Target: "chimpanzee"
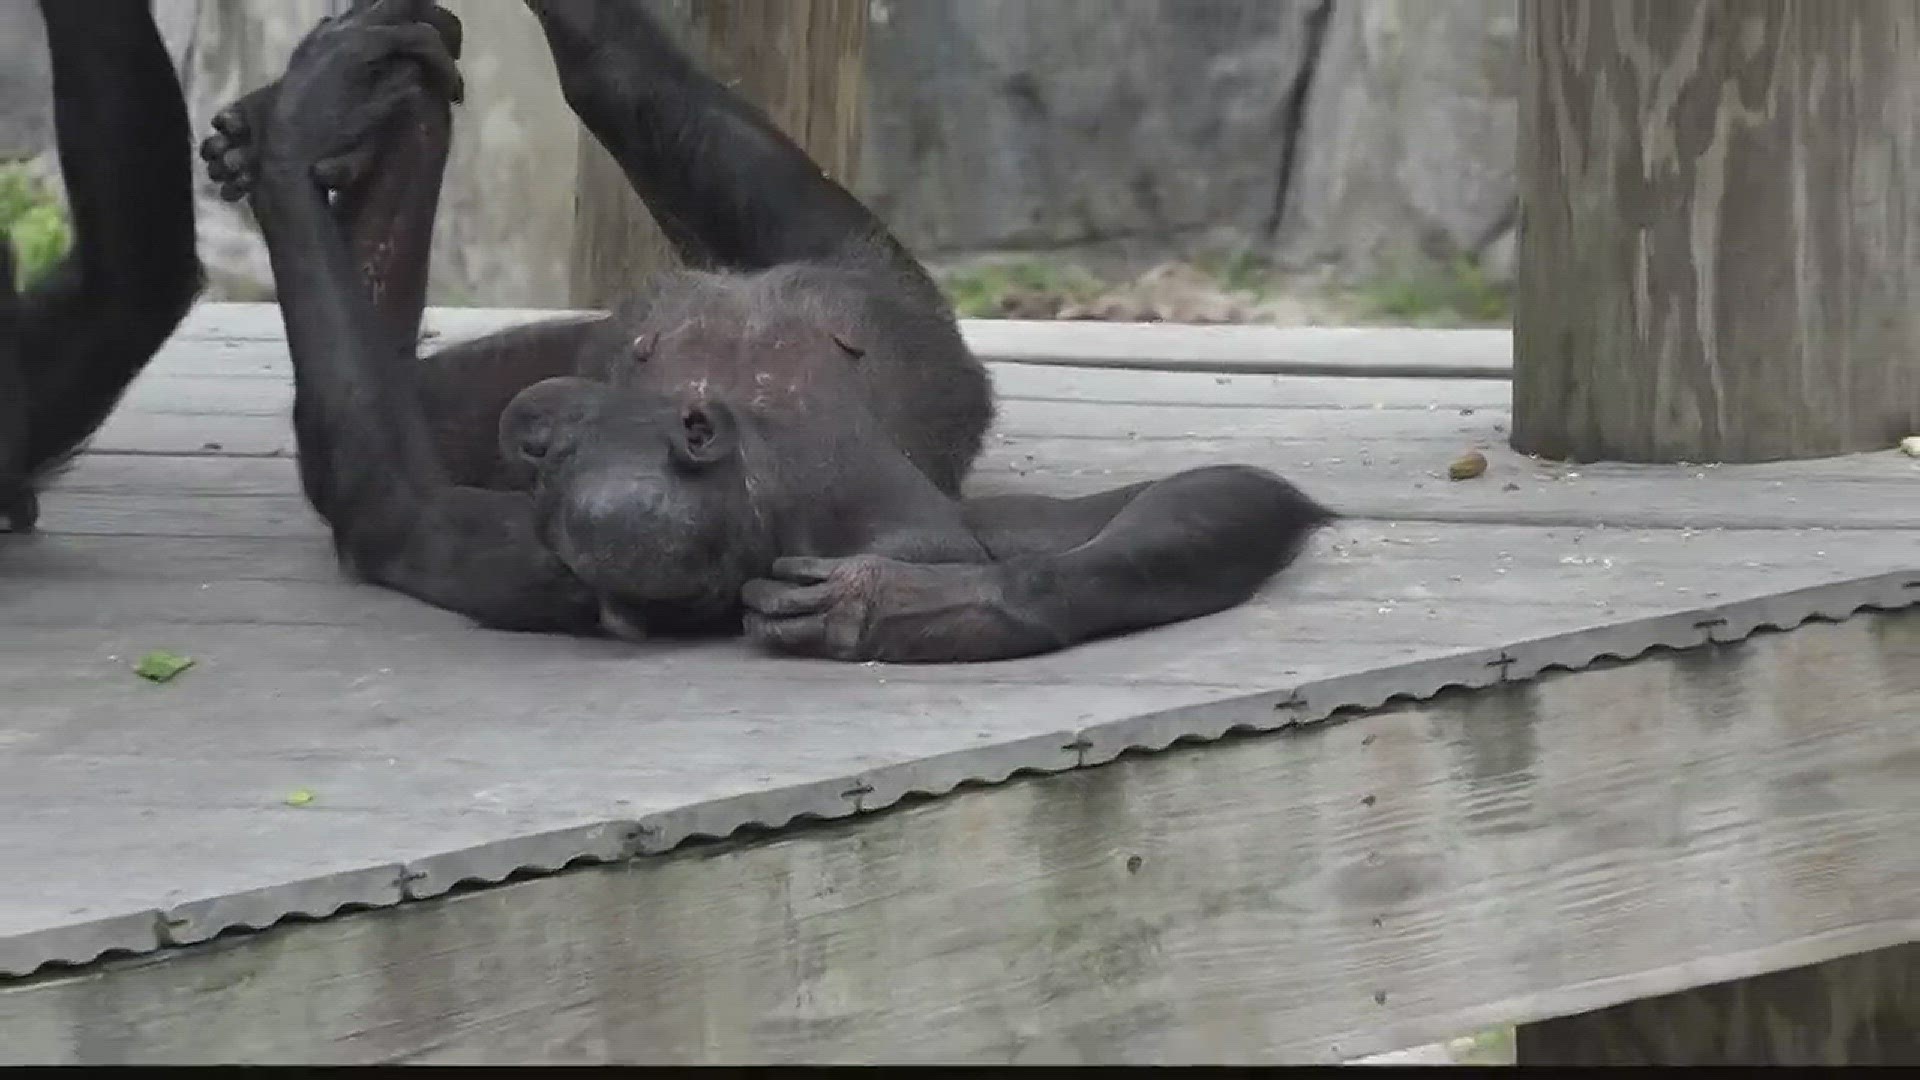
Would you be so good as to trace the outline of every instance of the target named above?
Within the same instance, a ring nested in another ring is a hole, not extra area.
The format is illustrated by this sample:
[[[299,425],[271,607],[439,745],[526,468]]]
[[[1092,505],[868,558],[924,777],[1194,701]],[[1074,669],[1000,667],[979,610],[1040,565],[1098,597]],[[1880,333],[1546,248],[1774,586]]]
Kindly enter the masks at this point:
[[[204,280],[194,242],[192,135],[182,89],[145,0],[41,0],[51,62],[57,147],[74,231],[73,250],[41,279],[17,295],[11,248],[0,236],[0,523],[19,533],[31,530],[37,521],[37,489],[101,426],[126,389],[187,313]]]
[[[1246,600],[1334,515],[1285,481],[1255,467],[1213,467],[1071,500],[1027,495],[964,499],[958,492],[994,415],[990,384],[933,281],[872,214],[745,101],[696,69],[635,0],[526,0],[544,30],[569,107],[616,160],[691,269],[660,276],[609,316],[533,324],[415,358],[430,236],[449,140],[451,105],[461,97],[458,20],[426,0],[357,0],[345,14],[323,21],[296,49],[282,78],[223,111],[200,151],[227,198],[249,198],[268,246],[295,371],[294,416],[303,486],[351,573],[498,628],[619,634],[733,628],[782,653],[855,660],[972,661],[1036,654],[1106,635],[1216,612]]]

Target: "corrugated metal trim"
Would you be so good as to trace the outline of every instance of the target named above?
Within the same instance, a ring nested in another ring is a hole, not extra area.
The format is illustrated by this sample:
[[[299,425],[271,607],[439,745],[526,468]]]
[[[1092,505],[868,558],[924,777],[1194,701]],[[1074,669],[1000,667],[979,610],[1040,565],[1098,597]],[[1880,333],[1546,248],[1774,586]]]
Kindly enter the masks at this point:
[[[664,854],[693,838],[724,838],[744,828],[776,830],[807,820],[840,818],[885,809],[910,795],[941,797],[963,786],[997,785],[1022,772],[1052,773],[1104,764],[1128,752],[1158,753],[1177,744],[1208,743],[1234,733],[1271,731],[1314,724],[1400,700],[1424,700],[1452,687],[1473,688],[1531,680],[1550,670],[1577,670],[1607,659],[1628,661],[1655,649],[1679,650],[1740,641],[1764,629],[1787,631],[1811,621],[1842,621],[1864,611],[1893,611],[1920,605],[1920,568],[1711,606],[1326,679],[1267,693],[1213,702],[919,760],[854,776],[693,805],[632,820],[618,820],[489,843],[408,863],[378,866],[260,889],[0,939],[0,978],[20,978],[52,965],[77,966],[116,955],[144,953],[204,941],[228,930],[260,930],[287,918],[324,919],[346,911],[431,899],[461,884],[494,885],[515,877],[556,873],[571,866]]]

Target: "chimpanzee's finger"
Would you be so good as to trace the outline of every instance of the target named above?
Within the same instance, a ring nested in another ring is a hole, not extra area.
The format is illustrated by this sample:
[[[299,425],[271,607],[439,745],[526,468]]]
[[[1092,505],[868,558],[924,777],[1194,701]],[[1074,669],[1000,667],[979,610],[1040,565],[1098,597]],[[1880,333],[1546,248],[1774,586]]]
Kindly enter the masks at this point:
[[[785,582],[757,579],[746,583],[742,590],[742,601],[745,606],[761,615],[773,618],[784,618],[824,612],[833,606],[836,596],[834,587],[827,584],[796,586]]]
[[[744,629],[751,640],[779,651],[799,655],[846,660],[859,660],[859,630],[843,620],[833,620],[821,614],[791,619],[769,619],[748,611],[743,620]]]
[[[217,132],[229,138],[239,140],[247,137],[248,126],[243,112],[239,108],[230,107],[214,115],[211,123]]]
[[[423,20],[435,27],[444,40],[449,55],[456,60],[460,59],[463,50],[464,30],[461,20],[452,12],[436,4],[429,4]]]
[[[377,32],[393,52],[418,59],[425,65],[430,81],[453,102],[461,102],[464,96],[464,80],[439,31],[424,22],[380,28]]]
[[[418,23],[430,24],[441,36],[449,53],[454,59],[458,59],[462,52],[464,32],[461,22],[457,16],[431,0],[356,0],[349,16],[358,16],[370,24],[396,25]]]
[[[771,577],[791,582],[816,583],[826,581],[834,570],[844,560],[807,557],[784,557],[775,560],[770,570]]]

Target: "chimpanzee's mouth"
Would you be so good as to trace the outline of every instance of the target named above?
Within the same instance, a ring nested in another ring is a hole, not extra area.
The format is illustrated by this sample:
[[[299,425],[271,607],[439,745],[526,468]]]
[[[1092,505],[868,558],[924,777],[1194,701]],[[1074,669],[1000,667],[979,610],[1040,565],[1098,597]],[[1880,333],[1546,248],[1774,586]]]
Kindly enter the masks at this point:
[[[686,637],[728,636],[739,632],[741,624],[741,606],[736,600],[731,602],[707,595],[667,599],[636,600],[603,594],[600,598],[600,621],[602,629],[612,636],[638,643],[663,636]]]

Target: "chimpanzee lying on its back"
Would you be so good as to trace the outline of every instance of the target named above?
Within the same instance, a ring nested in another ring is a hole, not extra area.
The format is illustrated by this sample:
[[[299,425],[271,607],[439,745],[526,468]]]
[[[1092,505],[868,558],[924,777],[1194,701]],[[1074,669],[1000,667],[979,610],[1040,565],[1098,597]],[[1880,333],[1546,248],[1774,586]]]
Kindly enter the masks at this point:
[[[964,499],[957,494],[993,416],[989,381],[932,281],[872,215],[754,109],[693,67],[633,0],[528,0],[545,31],[568,104],[615,158],[688,263],[715,269],[662,275],[611,317],[527,326],[415,360],[430,235],[459,82],[459,23],[424,0],[363,0],[308,35],[279,82],[249,95],[221,116],[201,151],[230,198],[250,197],[268,243],[296,374],[295,419],[304,487],[350,567],[368,579],[501,628],[627,633],[736,623],[776,650],[844,659],[965,662],[1040,653],[1102,635],[1213,613],[1248,599],[1332,515],[1283,480],[1250,466],[1206,468],[1075,500],[1028,496]]]

